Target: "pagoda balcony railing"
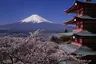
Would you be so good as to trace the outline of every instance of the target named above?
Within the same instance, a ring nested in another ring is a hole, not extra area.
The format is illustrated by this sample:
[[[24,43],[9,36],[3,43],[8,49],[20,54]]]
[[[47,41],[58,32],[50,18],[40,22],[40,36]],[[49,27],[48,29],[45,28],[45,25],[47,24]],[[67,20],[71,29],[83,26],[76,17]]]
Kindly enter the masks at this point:
[[[73,28],[73,31],[78,32],[82,31],[84,29],[80,28]]]
[[[80,46],[81,46],[83,45],[79,42],[72,42],[72,44]]]

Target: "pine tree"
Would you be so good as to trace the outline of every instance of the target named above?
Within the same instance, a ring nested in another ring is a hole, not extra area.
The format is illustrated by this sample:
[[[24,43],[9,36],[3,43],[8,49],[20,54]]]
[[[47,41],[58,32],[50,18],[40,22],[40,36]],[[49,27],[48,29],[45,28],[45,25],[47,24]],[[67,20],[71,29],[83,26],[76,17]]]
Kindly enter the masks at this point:
[[[67,33],[69,31],[66,29],[65,28],[64,33]]]

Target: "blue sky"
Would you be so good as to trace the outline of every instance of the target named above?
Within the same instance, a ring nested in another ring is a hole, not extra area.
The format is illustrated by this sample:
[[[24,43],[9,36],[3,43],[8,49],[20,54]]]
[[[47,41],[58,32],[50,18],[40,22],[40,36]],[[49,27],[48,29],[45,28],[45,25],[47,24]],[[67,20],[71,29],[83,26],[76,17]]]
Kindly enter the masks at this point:
[[[6,24],[18,22],[23,19],[33,14],[37,14],[47,19],[48,20],[49,20],[56,23],[63,23],[61,22],[66,21],[72,19],[73,15],[71,14],[64,14],[64,10],[65,10],[71,7],[74,2],[74,0],[0,0],[0,24],[3,25],[1,24]],[[95,1],[96,1],[96,0],[92,0]]]

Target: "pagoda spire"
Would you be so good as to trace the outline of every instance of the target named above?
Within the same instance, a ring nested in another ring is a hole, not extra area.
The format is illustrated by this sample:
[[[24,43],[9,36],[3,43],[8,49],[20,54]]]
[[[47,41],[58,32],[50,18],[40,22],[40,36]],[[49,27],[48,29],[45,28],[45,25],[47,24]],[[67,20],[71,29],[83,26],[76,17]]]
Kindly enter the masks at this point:
[[[93,0],[83,0],[86,2],[91,2]]]
[[[76,2],[78,0],[73,0]]]

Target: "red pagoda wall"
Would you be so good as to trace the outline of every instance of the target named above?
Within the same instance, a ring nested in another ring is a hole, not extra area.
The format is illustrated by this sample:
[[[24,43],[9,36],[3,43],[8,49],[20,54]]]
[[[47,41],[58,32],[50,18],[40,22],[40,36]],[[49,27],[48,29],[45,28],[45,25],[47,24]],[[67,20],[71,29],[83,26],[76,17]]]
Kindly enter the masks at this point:
[[[86,37],[88,38],[83,38],[83,45],[84,45],[96,50],[96,37],[88,37],[90,38]]]
[[[96,36],[90,37],[92,36],[88,37],[90,36],[75,36],[75,37],[72,43],[78,45],[79,45],[87,46],[93,49],[96,49]]]
[[[83,27],[83,29],[93,33],[96,33],[96,28],[95,30],[96,26],[96,22],[94,20],[93,24],[92,21],[87,21],[89,22],[84,22]]]
[[[83,14],[86,15],[90,16],[94,18],[96,18],[96,7],[85,6],[84,9],[84,10]]]

